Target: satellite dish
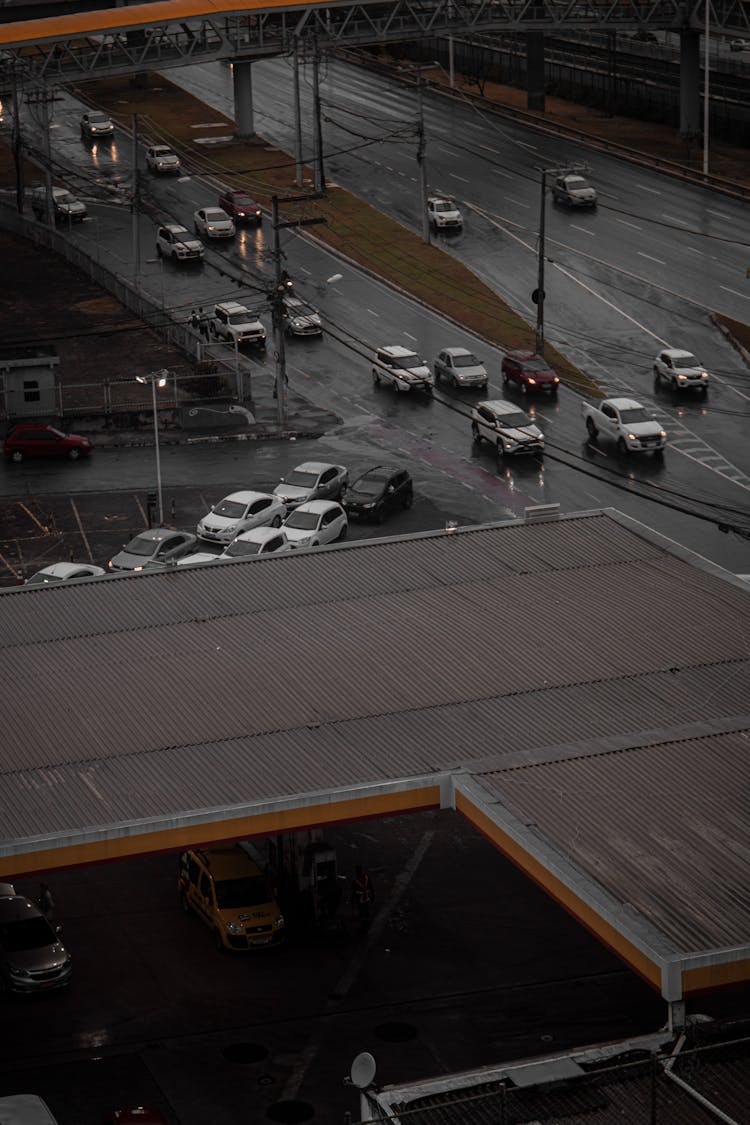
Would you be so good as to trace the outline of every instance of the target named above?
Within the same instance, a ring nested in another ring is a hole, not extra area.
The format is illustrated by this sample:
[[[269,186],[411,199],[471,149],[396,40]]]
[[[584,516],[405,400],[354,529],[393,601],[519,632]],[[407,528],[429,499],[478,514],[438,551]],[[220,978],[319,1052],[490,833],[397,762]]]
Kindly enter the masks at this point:
[[[373,1056],[367,1052],[362,1052],[356,1056],[351,1065],[350,1076],[352,1084],[360,1089],[366,1089],[372,1082],[376,1073],[376,1062]]]

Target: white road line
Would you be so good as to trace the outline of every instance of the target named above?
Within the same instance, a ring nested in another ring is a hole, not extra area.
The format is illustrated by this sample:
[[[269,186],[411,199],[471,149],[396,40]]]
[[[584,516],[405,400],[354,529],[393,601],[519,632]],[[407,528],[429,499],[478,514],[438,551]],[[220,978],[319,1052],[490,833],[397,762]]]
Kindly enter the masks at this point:
[[[515,205],[519,206],[526,209],[529,209],[531,205],[522,202],[506,195],[504,198]]]
[[[747,300],[750,300],[750,295],[741,293],[735,290],[722,285],[719,288],[736,296],[741,297]]]
[[[470,183],[469,179],[459,176],[453,172],[449,173],[450,177],[458,180],[464,183]]]
[[[402,333],[410,339],[415,341],[415,343],[417,339],[418,338],[407,332]]]
[[[727,214],[710,209],[706,208],[706,212],[710,214],[726,220],[730,221],[730,217]]]
[[[372,315],[378,318],[379,314],[373,310],[366,308],[366,311]]]
[[[511,179],[515,178],[512,175],[502,170],[493,167],[490,171],[505,178]]]
[[[310,275],[311,271],[304,266],[301,265],[297,267],[300,271],[306,274]]]
[[[632,229],[640,231],[644,228],[637,225],[621,219],[617,218],[616,221],[622,225],[624,225]]]
[[[686,249],[694,253],[701,254],[705,252],[694,247],[690,246],[689,245]]]
[[[640,251],[637,251],[638,255],[643,257],[658,264],[666,265],[666,262],[662,260]]]
[[[538,152],[538,146],[534,145],[530,143],[516,140],[516,143],[521,146]]]
[[[438,151],[439,151],[456,158],[460,158],[459,154],[442,146],[437,146]]]
[[[575,229],[584,233],[594,238],[596,233],[590,230],[571,223],[570,225],[572,229]]]
[[[483,144],[477,144],[477,147],[482,149],[495,155],[501,155],[500,151]]]
[[[642,190],[655,195],[660,195],[663,193],[660,191],[641,184],[637,183],[635,186]]]
[[[677,223],[683,226],[691,226],[691,223],[685,220],[680,219],[680,218],[666,213],[662,213],[662,217],[668,221]]]

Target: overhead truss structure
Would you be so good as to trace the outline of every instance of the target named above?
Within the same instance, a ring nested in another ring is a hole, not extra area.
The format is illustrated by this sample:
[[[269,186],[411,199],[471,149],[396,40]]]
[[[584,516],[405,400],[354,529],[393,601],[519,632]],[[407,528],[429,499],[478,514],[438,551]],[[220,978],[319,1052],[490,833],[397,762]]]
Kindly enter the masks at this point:
[[[692,4],[671,0],[501,0],[353,0],[305,4],[275,0],[225,7],[208,0],[164,0],[160,2],[0,25],[0,82],[4,87],[13,74],[16,81],[60,83],[222,59],[253,59],[288,53],[297,45],[316,39],[321,46],[361,46],[476,33],[554,31],[569,33],[577,28],[624,29],[702,29],[705,21],[704,3],[710,3],[710,22],[715,33],[736,36],[750,35],[750,2],[746,0],[701,0]]]

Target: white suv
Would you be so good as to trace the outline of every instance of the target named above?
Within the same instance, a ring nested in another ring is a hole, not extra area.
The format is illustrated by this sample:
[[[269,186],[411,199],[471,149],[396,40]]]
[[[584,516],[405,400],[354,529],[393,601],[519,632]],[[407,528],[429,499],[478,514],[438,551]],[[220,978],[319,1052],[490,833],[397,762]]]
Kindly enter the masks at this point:
[[[201,241],[195,237],[183,226],[176,224],[164,224],[157,229],[156,241],[157,251],[160,256],[170,257],[178,261],[202,260],[204,256],[204,247]]]
[[[181,164],[178,156],[166,145],[158,144],[146,147],[146,164],[150,171],[161,174],[178,174],[181,170]]]
[[[242,304],[235,302],[227,302],[215,305],[213,324],[214,331],[219,337],[238,344],[245,343],[256,344],[265,350],[266,342],[266,330],[257,315],[249,310]]]
[[[434,229],[461,229],[463,225],[462,216],[454,200],[443,197],[430,197],[427,202],[427,210],[429,220]]]
[[[692,353],[679,349],[664,349],[656,357],[654,363],[654,373],[658,381],[667,382],[673,390],[696,389],[704,393],[708,390],[709,381],[709,375]]]
[[[494,445],[499,458],[512,454],[525,453],[542,453],[544,448],[544,437],[541,431],[522,410],[512,403],[501,399],[477,403],[471,414],[472,422],[471,426],[473,439],[478,444],[483,438]]]
[[[378,384],[382,381],[389,383],[396,392],[422,389],[431,394],[433,387],[433,376],[425,361],[414,352],[402,346],[395,345],[378,348],[372,368],[373,383]]]

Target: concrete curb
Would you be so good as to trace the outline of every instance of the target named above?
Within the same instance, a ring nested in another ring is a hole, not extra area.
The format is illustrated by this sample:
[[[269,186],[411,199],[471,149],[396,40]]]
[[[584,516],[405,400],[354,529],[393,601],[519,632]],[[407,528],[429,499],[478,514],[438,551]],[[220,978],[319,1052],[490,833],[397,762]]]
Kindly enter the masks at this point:
[[[726,338],[738,353],[746,365],[750,368],[750,351],[744,347],[728,328],[715,313],[711,312],[709,315],[712,322]]]

